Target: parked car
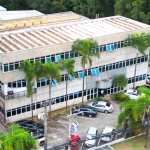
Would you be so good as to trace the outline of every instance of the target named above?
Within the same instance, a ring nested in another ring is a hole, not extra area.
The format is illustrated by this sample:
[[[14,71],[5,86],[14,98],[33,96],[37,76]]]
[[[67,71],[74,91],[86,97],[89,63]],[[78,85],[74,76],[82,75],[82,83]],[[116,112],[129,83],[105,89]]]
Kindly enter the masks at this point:
[[[40,133],[44,133],[44,125],[33,121],[31,120],[23,120],[16,122],[16,123],[20,125],[20,127],[25,129],[29,131],[34,133],[35,132]]]
[[[39,146],[43,146],[45,141],[45,138],[43,134],[38,134],[35,136],[34,137],[36,140]]]
[[[91,118],[92,117],[96,117],[97,115],[97,111],[91,110],[93,109],[85,108],[80,108],[80,111],[82,111],[82,113],[78,115],[87,116]]]
[[[114,127],[106,126],[103,131],[102,134],[103,135],[107,134],[105,135],[107,136],[102,137],[101,140],[107,142],[113,141],[112,140],[114,136],[115,128]]]
[[[97,111],[95,108],[88,105],[82,105],[81,104],[80,109],[82,108],[86,108],[91,109],[95,111]]]
[[[108,102],[103,101],[100,101],[96,102],[92,102],[88,104],[88,105],[92,107],[98,111],[106,113],[111,112],[113,112],[113,105]]]
[[[124,94],[128,95],[130,98],[130,99],[134,99],[134,100],[138,99],[139,95],[138,96],[137,90],[129,89],[128,90],[124,90]]]
[[[89,127],[89,128],[86,135],[86,139],[85,143],[84,143],[86,147],[92,147],[96,145],[96,138],[95,140],[96,136],[97,138],[98,132],[97,128],[93,127]]]

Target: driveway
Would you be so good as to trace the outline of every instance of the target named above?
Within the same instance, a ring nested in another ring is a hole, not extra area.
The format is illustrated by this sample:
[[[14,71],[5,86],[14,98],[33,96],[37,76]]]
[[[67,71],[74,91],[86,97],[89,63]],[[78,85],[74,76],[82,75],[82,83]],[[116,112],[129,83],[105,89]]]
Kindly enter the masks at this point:
[[[97,116],[93,118],[78,116],[74,117],[72,121],[78,121],[79,125],[79,128],[76,134],[80,136],[83,140],[84,139],[87,131],[89,127],[96,127],[98,130],[99,135],[103,130],[105,126],[111,126],[116,127],[117,125],[117,118],[120,112],[119,107],[119,105],[117,103],[110,99],[110,95],[106,96],[103,98],[105,99],[111,103],[112,103],[114,107],[114,111],[112,113],[108,113],[108,114],[98,112]],[[57,137],[54,142],[54,139],[53,142],[56,144],[50,144],[52,147],[52,145],[54,146],[58,144],[57,138],[58,139],[60,143],[61,139],[63,141],[67,140],[68,134],[68,126],[69,126],[67,117],[63,116],[64,117],[60,117],[59,122],[60,122],[62,126],[60,127],[54,128],[50,128],[48,135],[50,138],[50,140],[53,134],[53,137]],[[81,144],[78,146],[82,147],[79,149],[82,150],[87,149],[85,148],[83,143],[79,143]],[[105,144],[107,143],[102,143],[102,141],[98,140],[97,141],[97,145]],[[52,142],[51,140],[47,142],[50,143]]]

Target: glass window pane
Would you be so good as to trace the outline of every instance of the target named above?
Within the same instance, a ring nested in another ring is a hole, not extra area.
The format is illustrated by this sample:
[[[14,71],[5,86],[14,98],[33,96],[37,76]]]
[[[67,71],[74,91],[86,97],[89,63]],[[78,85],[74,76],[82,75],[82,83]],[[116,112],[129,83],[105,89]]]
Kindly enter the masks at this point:
[[[116,65],[116,69],[119,68],[119,63],[117,61]]]
[[[12,70],[14,70],[14,66],[13,63],[9,63],[9,68],[10,72]]]
[[[12,87],[11,82],[9,82],[8,85],[8,87]]]
[[[126,60],[126,66],[129,66],[129,60]]]
[[[104,45],[103,50],[104,51],[106,51],[106,45]]]
[[[12,109],[12,116],[16,115],[16,109]]]
[[[17,109],[17,114],[21,114],[21,107],[20,107],[18,108]]]
[[[43,79],[41,81],[41,86],[45,86],[46,85],[46,81],[47,80]]]
[[[55,62],[55,56],[53,55],[51,55],[51,61],[54,62]]]
[[[102,66],[102,72],[105,72],[105,66],[106,65]]]
[[[50,55],[48,56],[46,56],[46,62],[50,62],[51,60]]]
[[[30,109],[30,105],[27,105],[27,111],[28,111],[32,110]]]
[[[138,61],[139,64],[141,62],[141,58],[139,56]]]
[[[139,81],[143,80],[142,79],[142,75],[139,76]]]
[[[133,59],[130,59],[130,65],[133,65]]]
[[[60,57],[58,61],[61,59],[64,59],[64,53],[62,53],[61,52]]]
[[[105,46],[101,45],[100,46],[100,52],[103,52],[103,47]]]
[[[141,62],[144,62],[144,57],[142,55],[141,60]]]
[[[65,52],[65,59],[68,59],[69,57],[69,52]]]
[[[15,70],[18,69],[19,65],[19,62],[15,62]]]
[[[16,82],[12,82],[13,87],[16,87]]]
[[[11,115],[11,111],[9,110],[7,110],[7,117],[10,117]]]
[[[97,53],[99,53],[99,47],[97,47],[96,50]]]
[[[32,59],[28,60],[32,63],[34,62],[34,59]]]
[[[38,109],[42,107],[40,103],[38,103],[40,102],[36,103],[36,109]]]
[[[74,58],[75,56],[74,52],[70,52],[70,58]]]
[[[73,94],[69,94],[69,100],[73,99]]]
[[[37,87],[41,87],[40,83],[41,81],[42,80],[38,80],[37,85]]]
[[[22,113],[25,113],[26,111],[26,107],[24,105],[22,108]]]
[[[4,64],[4,72],[7,72],[8,70],[8,64]]]
[[[131,78],[128,79],[128,84],[132,83],[131,82]]]
[[[78,53],[76,51],[75,53],[75,57],[78,57]]]
[[[22,80],[22,87],[26,87],[26,81],[24,80]]]
[[[45,57],[41,57],[41,62],[44,63],[45,63]]]
[[[17,87],[21,87],[21,80],[18,80],[17,83]]]
[[[61,56],[60,55],[56,55],[55,57],[55,61],[60,61],[61,60]]]
[[[146,74],[143,75],[143,80],[147,79],[146,78]]]
[[[113,63],[113,69],[116,69],[116,65],[117,64]]]

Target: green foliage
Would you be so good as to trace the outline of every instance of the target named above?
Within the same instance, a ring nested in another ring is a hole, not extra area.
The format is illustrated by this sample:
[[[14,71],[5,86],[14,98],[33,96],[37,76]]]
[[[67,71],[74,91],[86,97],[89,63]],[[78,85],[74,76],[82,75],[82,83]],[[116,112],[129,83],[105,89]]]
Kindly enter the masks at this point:
[[[148,0],[116,0],[114,6],[114,8],[115,14],[120,15],[137,20],[144,23],[148,23],[149,25],[150,21],[150,1]]]
[[[125,101],[130,100],[130,97],[122,92],[117,93],[113,94],[114,95],[114,99],[120,101]]]
[[[122,89],[125,87],[126,87],[126,86],[128,82],[127,78],[126,77],[124,74],[119,74],[113,78],[113,83],[116,87],[117,86]]]
[[[148,38],[149,35],[145,33],[137,34],[139,33],[135,33],[131,34],[126,38],[124,42],[124,46],[129,46],[134,47],[137,51],[138,49],[138,52],[145,56],[146,56],[145,52],[149,46],[149,36]]]
[[[1,150],[26,150],[31,148],[35,148],[36,144],[36,140],[32,137],[30,133],[19,127],[18,125],[12,124],[9,128],[9,134],[0,132],[0,134]]]

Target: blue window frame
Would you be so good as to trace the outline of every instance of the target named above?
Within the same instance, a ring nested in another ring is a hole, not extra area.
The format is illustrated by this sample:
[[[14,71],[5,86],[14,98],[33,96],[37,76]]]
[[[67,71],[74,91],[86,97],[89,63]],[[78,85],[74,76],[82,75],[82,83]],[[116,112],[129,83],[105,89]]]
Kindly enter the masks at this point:
[[[54,79],[52,79],[52,85],[56,85],[57,83],[58,82]]]
[[[98,68],[96,68],[95,71],[97,75],[101,73],[100,72]]]
[[[51,60],[50,56],[46,56],[46,62],[50,62]]]
[[[61,60],[61,56],[60,55],[56,55],[55,57],[55,61],[60,61]]]
[[[146,78],[146,74],[143,75],[143,80],[147,79]]]
[[[92,75],[96,75],[95,69],[91,69],[91,73]]]
[[[83,72],[78,72],[78,76],[79,78],[83,78],[84,75]]]
[[[75,77],[74,77],[70,75],[69,76],[70,81],[71,80],[75,80]]]
[[[115,50],[114,44],[108,44],[107,47],[107,51],[111,51]]]

